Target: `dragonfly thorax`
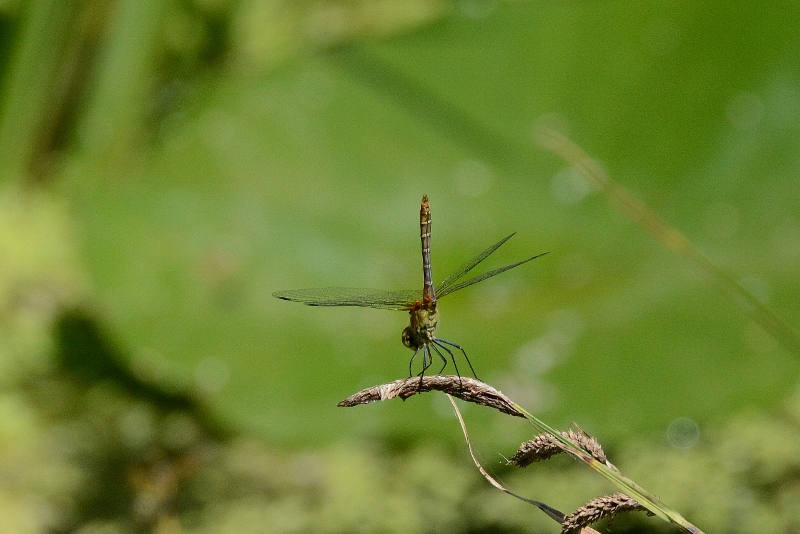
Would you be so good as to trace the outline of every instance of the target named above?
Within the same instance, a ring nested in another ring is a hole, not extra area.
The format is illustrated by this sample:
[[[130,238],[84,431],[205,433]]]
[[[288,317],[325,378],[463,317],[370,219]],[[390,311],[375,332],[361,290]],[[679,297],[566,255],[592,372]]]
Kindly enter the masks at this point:
[[[439,313],[435,306],[428,308],[418,307],[410,310],[410,324],[402,331],[402,341],[405,346],[413,350],[416,350],[434,341],[435,337],[435,331],[438,323]]]

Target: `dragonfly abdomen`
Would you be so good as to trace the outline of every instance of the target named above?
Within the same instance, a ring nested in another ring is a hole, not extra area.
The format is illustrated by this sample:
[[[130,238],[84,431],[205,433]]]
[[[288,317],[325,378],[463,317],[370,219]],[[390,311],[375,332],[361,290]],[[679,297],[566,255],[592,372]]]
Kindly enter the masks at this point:
[[[424,277],[423,300],[430,303],[435,303],[436,299],[432,275],[430,249],[431,228],[432,226],[430,208],[427,196],[426,194],[422,200],[420,214],[420,232],[422,248],[423,270]]]

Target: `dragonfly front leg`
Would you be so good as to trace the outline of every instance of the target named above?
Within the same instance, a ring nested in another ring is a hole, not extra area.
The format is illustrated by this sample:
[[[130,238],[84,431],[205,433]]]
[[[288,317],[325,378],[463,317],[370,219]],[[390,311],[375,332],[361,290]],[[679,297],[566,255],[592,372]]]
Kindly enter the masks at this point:
[[[422,387],[424,375],[425,371],[432,365],[432,357],[429,346],[427,344],[422,346],[423,356],[423,363],[421,372],[417,375],[421,378],[420,379],[418,387],[418,391],[420,391]]]
[[[432,356],[430,351],[430,347],[428,345],[424,345],[422,348],[423,355],[422,370],[417,376],[423,376],[425,372],[432,364]]]
[[[413,363],[418,354],[422,348],[423,347],[418,347],[415,351],[410,360],[409,365],[409,378],[413,377],[414,376],[413,371]],[[423,369],[425,366],[425,355],[423,352]]]

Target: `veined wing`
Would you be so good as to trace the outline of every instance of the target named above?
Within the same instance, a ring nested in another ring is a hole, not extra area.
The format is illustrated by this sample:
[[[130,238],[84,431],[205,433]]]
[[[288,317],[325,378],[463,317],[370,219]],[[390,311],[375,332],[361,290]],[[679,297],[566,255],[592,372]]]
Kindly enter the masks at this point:
[[[548,253],[545,252],[513,264],[492,270],[483,274],[463,282],[448,286],[442,291],[437,290],[437,298],[440,298],[446,295],[474,284],[521,265]]]
[[[311,306],[348,306],[367,307],[394,310],[408,310],[414,302],[422,299],[422,292],[417,290],[386,291],[373,289],[359,288],[331,287],[329,288],[318,288],[280,291],[273,293],[274,297],[284,300],[299,302]]]
[[[489,256],[514,235],[516,233],[512,233],[476,256],[449,275],[439,284],[435,291],[437,295],[442,296],[453,291],[450,287],[453,285],[468,272]]]
[[[464,275],[488,257],[508,240],[516,234],[512,233],[495,244],[485,250],[459,268],[444,279],[435,290],[438,297],[442,297],[448,294],[496,275],[525,263],[542,255],[540,254],[517,263],[496,269],[483,274],[463,282],[458,282]]]

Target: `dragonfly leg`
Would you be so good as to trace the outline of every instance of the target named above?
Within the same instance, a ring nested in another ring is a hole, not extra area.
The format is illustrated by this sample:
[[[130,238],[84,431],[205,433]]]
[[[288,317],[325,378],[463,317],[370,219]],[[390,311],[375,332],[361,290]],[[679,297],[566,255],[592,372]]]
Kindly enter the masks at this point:
[[[422,387],[424,375],[425,371],[429,368],[432,363],[432,356],[429,349],[428,345],[423,345],[422,349],[423,353],[423,364],[421,372],[417,375],[421,378],[420,379],[418,387],[418,391],[420,391]]]
[[[441,375],[447,365],[447,361],[440,349],[440,348],[447,352],[450,356],[453,363],[455,367],[457,375],[460,377],[460,374],[452,352],[445,346],[438,344],[436,340],[434,340],[432,346],[433,350],[437,353],[443,362],[443,366],[438,373]]]
[[[409,365],[409,377],[410,379],[413,375],[413,363],[415,359],[419,353],[421,349],[421,347],[416,349],[410,360]],[[423,353],[423,369],[425,366],[425,356]]]
[[[461,351],[465,358],[471,370],[474,377],[479,380],[469,359],[466,353],[463,348],[459,345],[455,343],[439,338],[435,340],[440,347],[442,342],[453,347]],[[455,365],[455,359],[454,362]]]
[[[438,347],[436,350],[439,355],[444,359],[443,355],[441,353],[438,349],[440,348],[444,350],[449,354],[456,371],[456,373],[459,379],[459,385],[463,390],[463,384],[461,378],[453,352],[449,348],[435,340],[434,342]],[[445,367],[446,365],[446,359],[445,361]],[[442,369],[444,371],[444,365]]]
[[[430,366],[432,362],[432,358],[427,345],[426,345],[421,348],[423,354],[422,367],[422,371],[416,375],[421,377]]]

